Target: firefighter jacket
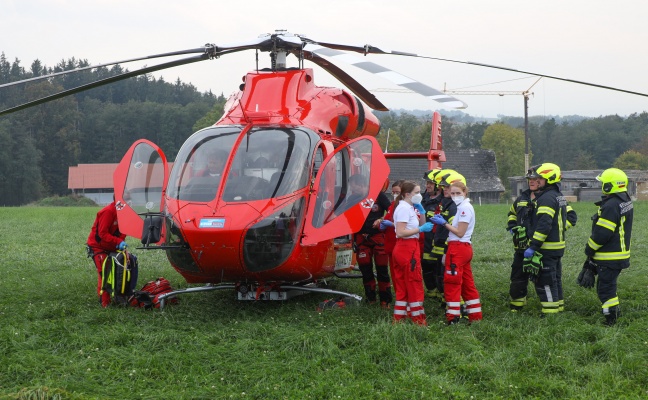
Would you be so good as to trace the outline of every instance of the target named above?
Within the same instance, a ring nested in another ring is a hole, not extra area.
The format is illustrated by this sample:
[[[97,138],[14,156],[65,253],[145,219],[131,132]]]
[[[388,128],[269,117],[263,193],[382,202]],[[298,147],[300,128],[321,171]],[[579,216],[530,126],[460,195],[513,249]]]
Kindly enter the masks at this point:
[[[507,226],[507,231],[511,232],[513,236],[514,249],[524,251],[529,245],[529,238],[528,233],[531,232],[531,216],[535,208],[535,204],[531,197],[531,192],[528,188],[520,194],[511,206],[508,213]],[[520,232],[516,229],[524,227],[523,228],[525,229]]]
[[[508,213],[508,218],[506,226],[506,230],[510,231],[514,229],[513,236],[513,245],[516,250],[524,250],[529,247],[530,241],[533,236],[533,232],[534,226],[532,221],[532,217],[535,213],[538,206],[532,196],[531,190],[527,189],[521,193],[511,206]],[[576,225],[578,218],[573,208],[568,203],[565,209],[565,216],[564,231]],[[519,227],[524,227],[525,237],[522,238],[517,236],[517,231],[514,230]]]
[[[443,226],[436,224],[434,234],[434,245],[432,251],[433,255],[441,257],[445,254],[447,247],[447,239],[450,231]],[[439,205],[439,213],[451,226],[457,211],[457,206],[450,197],[443,197]]]
[[[370,235],[381,233],[381,232],[378,228],[374,228],[373,225],[376,220],[383,218],[386,212],[391,206],[391,202],[387,196],[384,192],[380,192],[378,195],[376,200],[373,204],[371,210],[368,215],[359,233],[368,234],[372,234]]]
[[[627,192],[609,194],[595,204],[599,206],[597,213],[592,218],[592,231],[585,250],[586,255],[591,258],[598,264],[612,268],[620,269],[629,267],[631,234],[633,217],[633,204]]]
[[[565,247],[565,232],[569,227],[567,218],[567,204],[566,200],[560,191],[558,185],[549,185],[545,190],[535,192],[534,208],[530,216],[530,230],[526,231],[530,239],[530,247],[547,255],[563,256]],[[574,218],[573,223],[569,222],[570,225],[575,225],[576,212],[572,211]]]
[[[437,213],[439,204],[442,198],[443,198],[443,194],[432,197],[426,192],[421,203],[424,208],[426,212],[426,222],[428,221]],[[423,259],[430,259],[430,252],[432,251],[433,243],[434,231],[424,233],[423,252],[424,254]]]

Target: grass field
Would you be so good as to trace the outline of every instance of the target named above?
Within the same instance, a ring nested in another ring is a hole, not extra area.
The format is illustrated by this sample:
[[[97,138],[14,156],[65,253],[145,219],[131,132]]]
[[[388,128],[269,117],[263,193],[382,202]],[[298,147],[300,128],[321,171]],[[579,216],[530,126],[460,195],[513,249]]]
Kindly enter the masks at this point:
[[[584,259],[583,252],[595,207],[592,203],[574,203],[580,223],[568,233],[568,251],[563,259],[566,312],[540,319],[540,304],[532,290],[526,310],[516,314],[508,312],[508,284],[512,248],[505,227],[507,205],[476,206],[477,228],[474,237],[475,258],[472,263],[483,306],[484,320],[478,324],[446,327],[443,323],[443,310],[433,300],[426,300],[429,328],[422,328],[411,324],[391,325],[391,313],[363,304],[318,313],[315,306],[328,296],[313,293],[283,302],[237,302],[233,292],[209,292],[183,296],[178,305],[155,311],[127,308],[101,309],[95,296],[96,273],[90,260],[85,257],[84,243],[98,208],[0,208],[0,399],[467,399],[648,399],[648,279],[646,267],[648,203],[635,203],[632,267],[620,274],[619,293],[623,315],[616,327],[604,327],[596,292],[578,287],[574,282]],[[187,287],[182,277],[169,266],[163,253],[139,251],[141,283],[165,275],[175,288]],[[360,280],[332,280],[332,287],[363,294]],[[132,249],[138,243],[129,238]]]

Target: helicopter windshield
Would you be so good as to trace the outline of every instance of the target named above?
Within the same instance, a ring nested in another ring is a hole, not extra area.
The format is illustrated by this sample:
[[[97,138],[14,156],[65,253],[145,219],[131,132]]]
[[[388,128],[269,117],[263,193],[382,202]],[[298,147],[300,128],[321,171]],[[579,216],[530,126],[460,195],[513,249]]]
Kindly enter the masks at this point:
[[[229,126],[225,127],[210,127],[197,132],[190,137],[181,148],[176,158],[171,174],[168,187],[168,196],[180,200],[203,202],[207,202],[214,199],[225,173],[225,165],[234,145],[242,130],[242,126]]]
[[[250,130],[242,140],[236,152],[223,194],[223,200],[228,201],[245,201],[265,199],[284,196],[302,188],[308,184],[312,152],[319,138],[314,132],[304,127],[294,128],[288,128],[258,127]]]
[[[242,126],[217,126],[201,130],[190,137],[179,152],[170,177],[168,195],[174,199],[198,202],[209,202],[215,198],[224,179],[226,180],[222,198],[231,202],[257,200],[284,196],[306,186],[309,180],[311,155],[319,137],[312,131],[303,127],[289,128],[260,127],[251,129],[241,140],[237,150],[233,150],[242,130]],[[224,169],[233,152],[236,152],[228,170]]]

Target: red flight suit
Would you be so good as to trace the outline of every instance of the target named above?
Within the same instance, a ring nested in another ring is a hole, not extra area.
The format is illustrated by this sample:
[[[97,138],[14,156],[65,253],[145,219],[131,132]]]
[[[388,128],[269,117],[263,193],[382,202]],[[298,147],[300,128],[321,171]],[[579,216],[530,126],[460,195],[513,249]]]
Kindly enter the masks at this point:
[[[107,307],[110,303],[110,293],[102,290],[103,283],[102,280],[102,268],[104,260],[108,257],[110,252],[115,252],[120,243],[125,240],[126,235],[120,233],[117,218],[116,206],[114,201],[98,212],[89,235],[87,242],[93,253],[93,260],[97,269],[98,275],[97,293],[100,297],[100,300],[103,307]]]

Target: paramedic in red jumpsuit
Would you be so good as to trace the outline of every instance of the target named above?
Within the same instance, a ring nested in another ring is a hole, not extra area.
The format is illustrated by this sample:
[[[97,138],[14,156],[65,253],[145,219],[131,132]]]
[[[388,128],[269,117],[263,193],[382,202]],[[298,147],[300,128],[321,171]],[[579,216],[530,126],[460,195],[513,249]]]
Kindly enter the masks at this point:
[[[396,240],[396,236],[393,221],[393,214],[397,204],[395,200],[401,193],[400,185],[405,181],[399,180],[393,183],[391,190],[394,201],[392,202],[379,226],[379,229],[384,232],[385,237],[384,246],[384,250],[389,259],[389,264],[390,276],[394,276],[392,271],[393,265],[392,255]]]
[[[396,233],[396,242],[392,256],[394,264],[392,268],[392,278],[396,300],[394,306],[394,322],[400,322],[408,316],[417,324],[423,326],[427,325],[425,313],[423,306],[424,294],[421,266],[421,255],[419,239],[419,232],[431,232],[432,224],[425,221],[425,213],[420,203],[422,199],[419,186],[409,180],[401,185],[401,194],[396,198],[397,206],[394,212],[394,221]]]
[[[473,257],[473,251],[471,243],[471,238],[475,225],[475,216],[474,209],[467,197],[469,189],[460,181],[455,181],[450,184],[450,195],[457,207],[457,212],[451,225],[439,213],[431,219],[433,223],[444,226],[449,232],[445,264],[444,285],[444,295],[446,302],[446,317],[448,326],[460,322],[461,315],[460,306],[463,298],[470,323],[483,319],[479,294],[475,286],[474,279],[470,263]]]
[[[124,249],[128,246],[125,241],[126,235],[120,233],[117,218],[116,204],[113,197],[113,201],[98,212],[90,233],[88,237],[87,244],[92,251],[93,255],[92,257],[98,272],[98,279],[97,292],[102,306],[107,307],[111,301],[110,294],[106,291],[102,291],[102,267],[104,260],[113,252]],[[134,275],[134,282],[138,281]]]

